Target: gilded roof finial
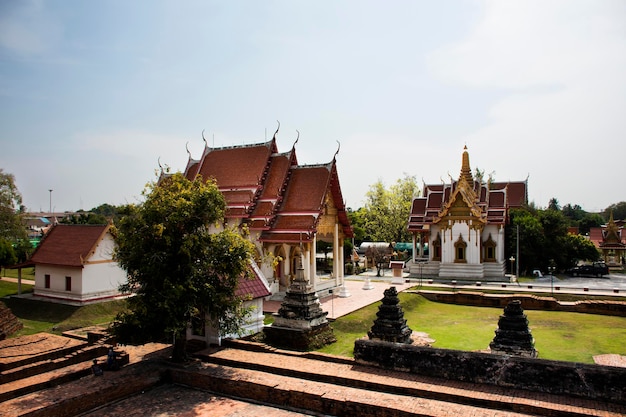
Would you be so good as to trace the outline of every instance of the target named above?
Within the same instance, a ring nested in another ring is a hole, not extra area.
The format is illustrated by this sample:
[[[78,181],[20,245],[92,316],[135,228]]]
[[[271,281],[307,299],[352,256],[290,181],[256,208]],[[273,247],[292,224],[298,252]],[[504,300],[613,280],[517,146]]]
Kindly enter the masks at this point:
[[[469,154],[467,150],[467,146],[465,144],[462,159],[462,166],[459,180],[460,182],[463,177],[469,183],[467,184],[472,184],[474,179],[473,178],[471,171],[469,159]]]

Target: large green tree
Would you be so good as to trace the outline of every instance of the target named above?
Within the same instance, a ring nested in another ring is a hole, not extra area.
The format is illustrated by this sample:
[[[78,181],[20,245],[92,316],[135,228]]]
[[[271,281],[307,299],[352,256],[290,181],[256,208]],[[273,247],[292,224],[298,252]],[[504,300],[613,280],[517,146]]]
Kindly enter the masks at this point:
[[[419,195],[419,190],[415,176],[405,175],[403,179],[399,179],[387,190],[380,179],[371,186],[366,195],[366,202],[362,214],[364,233],[373,241],[390,242],[406,242],[411,240],[410,234],[407,230],[407,222],[410,212],[413,197]]]
[[[583,236],[567,233],[571,218],[567,217],[560,208],[555,198],[547,209],[537,209],[533,204],[523,208],[510,210],[510,220],[506,235],[506,259],[517,254],[517,234],[519,230],[519,270],[528,275],[534,268],[546,271],[548,266],[553,265],[562,271],[574,265],[578,260],[597,260],[600,254],[592,242]],[[590,217],[585,213],[579,213],[577,218],[584,219]],[[565,205],[565,212],[571,215],[571,205]]]
[[[24,211],[21,195],[15,183],[14,175],[5,172],[0,167],[0,266],[6,266],[14,263],[18,261],[24,261],[30,249],[30,245],[22,217]]]
[[[622,201],[622,202],[612,204],[603,211],[603,217],[607,222],[612,212],[614,220],[626,220],[626,202]]]
[[[252,243],[235,230],[228,229],[215,232],[210,226],[222,223],[225,206],[224,198],[213,181],[205,181],[199,178],[191,182],[178,172],[157,183],[149,184],[144,192],[145,200],[142,204],[127,206],[115,229],[117,247],[115,258],[128,273],[129,281],[121,290],[136,294],[128,299],[130,310],[119,315],[113,326],[114,333],[122,343],[141,343],[149,341],[174,340],[173,360],[180,361],[185,360],[186,331],[192,320],[210,318],[211,323],[219,328],[221,334],[238,332],[250,311],[243,308],[243,299],[235,295],[239,280],[251,274],[250,261],[254,248]]]

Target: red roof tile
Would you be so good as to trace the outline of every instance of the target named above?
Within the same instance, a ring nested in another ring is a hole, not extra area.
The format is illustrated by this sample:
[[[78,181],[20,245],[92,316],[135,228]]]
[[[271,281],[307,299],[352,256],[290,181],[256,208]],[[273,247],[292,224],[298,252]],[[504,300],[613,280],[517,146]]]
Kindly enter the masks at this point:
[[[91,255],[97,244],[108,230],[110,225],[72,225],[58,224],[52,228],[42,241],[31,257],[30,261],[36,264],[44,264],[77,267],[82,267],[84,262]]]
[[[330,173],[329,166],[306,166],[293,169],[292,175],[286,192],[284,204],[281,208],[281,212],[306,212],[315,211],[319,212],[324,202],[324,198],[328,189]]]
[[[199,173],[204,179],[214,178],[221,189],[235,187],[257,185],[262,175],[265,170],[270,156],[275,150],[274,140],[266,143],[260,144],[236,147],[216,149],[208,148],[204,155]]]
[[[254,267],[249,266],[253,273],[253,278],[249,279],[243,278],[239,279],[235,294],[240,297],[250,297],[251,299],[255,299],[271,295],[269,289],[267,288],[258,274],[258,271]]]

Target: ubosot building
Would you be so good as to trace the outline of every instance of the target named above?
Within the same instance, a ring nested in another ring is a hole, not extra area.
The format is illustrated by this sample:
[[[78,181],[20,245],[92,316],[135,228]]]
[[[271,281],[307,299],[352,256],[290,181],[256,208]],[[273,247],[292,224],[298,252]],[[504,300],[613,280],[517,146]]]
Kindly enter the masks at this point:
[[[248,227],[250,239],[256,244],[257,254],[256,261],[264,278],[268,280],[272,294],[284,293],[295,277],[298,267],[301,262],[305,277],[319,293],[338,287],[343,289],[344,271],[344,238],[354,235],[348,219],[337,173],[336,154],[329,163],[310,165],[298,165],[295,148],[297,141],[288,152],[278,152],[275,134],[272,140],[262,143],[229,147],[213,148],[206,144],[201,159],[193,159],[190,154],[184,175],[190,180],[200,175],[205,179],[214,178],[226,201],[225,223],[229,226]],[[332,270],[326,274],[318,273],[316,263],[316,245],[319,240],[332,244],[332,251],[329,256],[332,260]]]
[[[591,240],[601,253],[601,259],[606,263],[608,267],[619,268],[624,266],[626,255],[626,233],[624,233],[624,220],[615,221],[613,217],[613,212],[611,211],[608,223],[600,227],[591,227],[589,235]]]
[[[509,222],[509,209],[521,207],[527,203],[527,181],[507,182],[485,182],[480,178],[475,179],[471,172],[468,152],[466,146],[462,156],[462,164],[459,179],[448,184],[444,183],[429,185],[424,185],[422,196],[413,199],[408,225],[408,229],[413,235],[413,258],[409,265],[412,275],[416,276],[474,280],[498,280],[505,276],[507,262],[505,255],[505,225]],[[424,249],[426,243],[429,250],[426,256]]]

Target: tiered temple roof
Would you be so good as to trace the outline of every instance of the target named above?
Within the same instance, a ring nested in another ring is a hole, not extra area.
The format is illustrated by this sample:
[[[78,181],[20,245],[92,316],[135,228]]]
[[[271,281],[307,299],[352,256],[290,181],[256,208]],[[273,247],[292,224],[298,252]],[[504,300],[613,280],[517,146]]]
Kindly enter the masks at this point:
[[[190,158],[185,171],[185,176],[191,180],[200,174],[204,179],[214,178],[226,201],[226,218],[238,218],[252,230],[260,233],[260,241],[271,242],[302,242],[311,240],[329,199],[335,204],[339,223],[345,236],[352,237],[352,230],[348,220],[338,178],[335,158],[327,164],[313,165],[298,165],[295,149],[295,144],[289,152],[279,153],[275,138],[265,143],[219,148],[211,148],[206,146],[201,159],[197,160]]]
[[[480,210],[487,224],[505,224],[508,220],[508,209],[522,207],[527,201],[527,181],[507,182],[485,182],[474,179],[471,173],[467,148],[463,154],[461,173],[458,180],[447,184],[443,182],[439,184],[424,185],[422,196],[413,199],[408,225],[409,232],[418,232],[428,230],[431,224],[438,222],[447,205],[455,195],[462,194],[465,199],[469,198],[475,201],[466,203]]]

